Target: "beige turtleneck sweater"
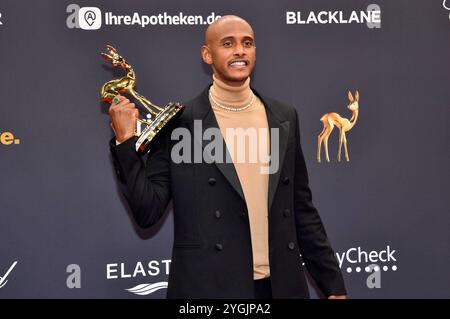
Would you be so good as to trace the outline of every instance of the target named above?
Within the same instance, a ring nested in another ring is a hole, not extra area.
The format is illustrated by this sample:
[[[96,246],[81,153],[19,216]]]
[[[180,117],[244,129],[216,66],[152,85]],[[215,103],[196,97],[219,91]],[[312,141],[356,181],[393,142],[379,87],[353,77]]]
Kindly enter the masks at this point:
[[[213,84],[210,89],[213,98],[210,97],[210,102],[221,131],[235,167],[244,195],[248,211],[250,225],[253,259],[254,279],[260,279],[270,276],[268,244],[268,187],[269,175],[261,172],[261,168],[269,166],[260,154],[267,157],[269,153],[269,129],[264,105],[256,95],[252,104],[243,111],[231,111],[220,107],[215,102],[227,107],[241,108],[249,104],[253,94],[250,88],[250,78],[248,78],[242,86],[236,87],[229,86],[213,75]],[[240,129],[247,133],[243,145],[238,143],[238,134],[242,135],[242,131],[233,131],[237,134],[227,134],[227,128]],[[249,144],[251,140],[249,132],[253,130],[258,139],[253,139],[253,146]]]

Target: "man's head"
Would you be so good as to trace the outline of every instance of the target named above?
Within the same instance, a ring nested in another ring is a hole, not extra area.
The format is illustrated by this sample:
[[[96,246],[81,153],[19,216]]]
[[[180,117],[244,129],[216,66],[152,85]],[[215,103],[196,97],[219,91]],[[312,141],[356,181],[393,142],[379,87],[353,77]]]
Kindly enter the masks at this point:
[[[250,25],[243,19],[237,16],[228,15],[220,18],[211,24],[205,32],[205,42],[201,49],[203,61],[211,66],[216,77],[228,84],[234,86],[241,85],[251,74],[256,62],[256,49],[254,39],[254,33]]]

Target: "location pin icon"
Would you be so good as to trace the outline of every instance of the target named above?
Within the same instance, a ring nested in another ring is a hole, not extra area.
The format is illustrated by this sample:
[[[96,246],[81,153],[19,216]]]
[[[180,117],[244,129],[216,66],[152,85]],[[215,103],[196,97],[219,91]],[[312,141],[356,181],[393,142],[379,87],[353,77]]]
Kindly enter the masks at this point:
[[[90,10],[85,12],[84,17],[85,21],[87,22],[89,26],[92,26],[96,19],[96,15],[94,11],[93,11]]]

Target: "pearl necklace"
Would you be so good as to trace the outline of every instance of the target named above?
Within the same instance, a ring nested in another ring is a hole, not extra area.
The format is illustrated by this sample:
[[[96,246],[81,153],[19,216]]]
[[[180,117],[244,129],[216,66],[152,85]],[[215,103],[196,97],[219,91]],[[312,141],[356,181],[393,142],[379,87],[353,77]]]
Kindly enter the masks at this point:
[[[240,108],[226,106],[221,104],[215,100],[210,89],[209,92],[209,96],[210,98],[214,103],[215,104],[221,108],[227,110],[227,111],[240,112],[245,110],[253,104],[255,95],[251,91],[251,99],[249,103],[244,106]]]

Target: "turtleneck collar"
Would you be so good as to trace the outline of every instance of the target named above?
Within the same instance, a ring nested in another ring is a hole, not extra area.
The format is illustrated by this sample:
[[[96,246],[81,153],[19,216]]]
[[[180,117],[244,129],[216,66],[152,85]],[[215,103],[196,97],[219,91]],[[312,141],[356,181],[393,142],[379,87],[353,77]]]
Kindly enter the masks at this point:
[[[250,77],[248,77],[242,85],[237,87],[231,86],[225,83],[219,79],[213,74],[213,84],[210,89],[213,96],[215,100],[222,104],[230,107],[234,107],[239,108],[247,104],[251,100],[252,94],[250,87]]]

